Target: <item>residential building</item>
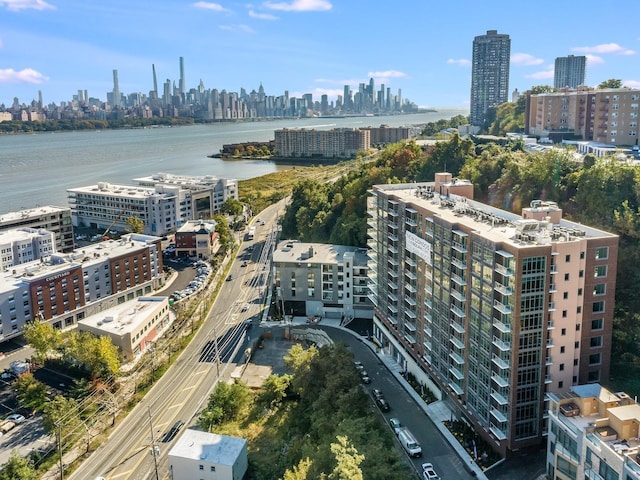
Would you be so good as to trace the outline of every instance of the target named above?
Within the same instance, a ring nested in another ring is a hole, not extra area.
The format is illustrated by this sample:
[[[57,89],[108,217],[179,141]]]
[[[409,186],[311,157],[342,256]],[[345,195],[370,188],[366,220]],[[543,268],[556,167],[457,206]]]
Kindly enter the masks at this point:
[[[377,145],[393,143],[409,140],[412,136],[411,133],[412,129],[409,127],[390,127],[387,125],[382,125],[379,127],[365,127],[361,129],[370,131],[370,145]]]
[[[436,390],[438,396],[446,399],[456,417],[464,418],[503,455],[541,442],[547,435],[546,394],[567,392],[573,385],[606,381],[609,375],[618,245],[618,236],[563,219],[561,209],[552,202],[534,201],[518,215],[471,200],[473,186],[467,181],[453,179],[449,173],[439,173],[433,183],[421,183],[373,186],[368,202],[371,294],[374,305],[374,340],[407,370]]]
[[[329,130],[287,129],[275,130],[275,154],[280,157],[301,158],[309,158],[346,159],[356,157],[359,151],[368,150],[371,145],[369,129],[339,128]]]
[[[549,422],[550,426],[547,448],[547,478],[556,480],[581,479],[607,479],[640,480],[640,405],[624,392],[610,392],[598,383],[574,386],[564,395],[549,394],[550,399]]]
[[[218,236],[215,230],[216,222],[212,220],[199,220],[197,221],[189,221],[182,225],[175,234],[176,256],[187,257],[196,257],[202,259],[208,259],[219,249]]]
[[[489,30],[485,35],[475,36],[473,43],[470,111],[470,123],[475,126],[484,126],[487,110],[491,107],[508,101],[509,89],[510,49],[511,44],[509,35],[503,34],[498,34],[496,30]]]
[[[566,57],[558,57],[555,59],[554,74],[554,88],[564,88],[566,87],[574,89],[581,85],[585,85],[586,69],[587,56],[579,56],[569,55]]]
[[[195,479],[208,480],[242,480],[248,468],[247,442],[245,439],[190,429],[187,429],[176,442],[169,452],[168,457],[169,470],[172,480],[191,480]]]
[[[211,175],[203,176],[187,176],[163,173],[159,173],[148,177],[134,179],[140,186],[153,187],[159,192],[174,192],[179,200],[178,226],[188,220],[210,219],[214,214],[219,214],[223,204],[229,199],[238,200],[238,189],[237,180],[220,178]]]
[[[0,231],[0,271],[4,271],[14,266],[40,259],[48,256],[55,252],[55,236],[53,232],[44,229],[20,228],[20,229]]]
[[[118,349],[120,360],[125,364],[136,360],[146,351],[154,346],[158,338],[162,336],[173,320],[168,303],[168,297],[154,296],[143,296],[114,306],[78,321],[78,330],[90,332],[97,336],[107,336]]]
[[[338,245],[284,241],[279,244],[273,254],[277,299],[286,314],[292,314],[344,319],[363,318],[372,318],[373,314],[372,305],[369,299],[367,256],[366,249]]]
[[[127,234],[116,240],[103,241],[66,254],[55,253],[45,258],[16,266],[0,274],[0,342],[22,334],[22,325],[37,318],[49,322],[57,329],[73,328],[85,317],[126,301],[151,293],[164,283],[160,238],[137,234]]]
[[[47,206],[39,206],[32,209],[25,209],[17,211],[0,214],[0,231],[12,230],[17,228],[28,227],[36,229],[45,229],[54,233],[56,250],[60,252],[68,252],[74,249],[74,241],[71,209],[67,207]]]
[[[640,108],[640,89],[595,89],[588,87],[579,87],[575,89],[561,89],[556,93],[528,94],[525,106],[525,133],[532,135],[559,139],[568,135],[573,138],[616,146],[628,146],[637,145],[639,132],[638,127]]]

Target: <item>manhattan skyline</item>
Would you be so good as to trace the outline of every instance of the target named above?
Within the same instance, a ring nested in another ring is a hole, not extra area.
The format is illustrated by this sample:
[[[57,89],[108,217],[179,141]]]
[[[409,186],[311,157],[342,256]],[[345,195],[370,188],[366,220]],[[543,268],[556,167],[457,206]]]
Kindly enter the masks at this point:
[[[183,56],[186,89],[197,87],[201,80],[207,88],[231,91],[258,89],[260,83],[273,96],[287,91],[295,98],[311,92],[315,101],[326,93],[333,102],[347,84],[355,91],[359,85],[373,78],[377,87],[382,84],[422,107],[469,106],[473,38],[493,29],[509,35],[512,41],[509,88],[523,91],[535,85],[552,85],[554,58],[572,54],[587,56],[586,85],[594,86],[610,78],[620,78],[625,86],[640,88],[640,71],[635,67],[640,46],[638,29],[623,28],[620,12],[630,8],[629,4],[614,0],[605,7],[590,0],[575,9],[564,8],[561,15],[544,15],[544,11],[558,11],[558,5],[547,0],[537,3],[536,10],[500,2],[490,8],[476,3],[457,7],[412,1],[382,9],[343,0],[304,0],[272,1],[250,4],[232,1],[114,1],[104,4],[74,0],[0,0],[0,103],[10,106],[16,96],[22,104],[37,100],[41,90],[44,103],[69,101],[78,90],[87,90],[89,96],[106,101],[107,92],[113,91],[113,69],[119,72],[119,90],[124,93],[147,93],[153,89],[152,68],[154,64],[159,83],[169,79],[178,83],[181,77],[178,58]],[[591,6],[599,8],[595,18]]]

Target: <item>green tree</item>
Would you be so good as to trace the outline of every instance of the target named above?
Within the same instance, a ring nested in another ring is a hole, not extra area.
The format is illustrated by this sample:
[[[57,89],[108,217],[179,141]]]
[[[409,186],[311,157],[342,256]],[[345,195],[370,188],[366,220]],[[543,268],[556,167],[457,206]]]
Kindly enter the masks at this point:
[[[292,375],[286,374],[280,375],[272,374],[267,378],[263,384],[261,393],[260,394],[260,401],[270,408],[274,408],[278,407],[286,396],[292,380]]]
[[[8,462],[4,465],[0,471],[0,480],[36,480],[39,476],[37,472],[26,458],[21,457],[18,450],[12,451]]]
[[[234,198],[228,198],[223,204],[220,209],[221,213],[227,215],[238,216],[243,213],[243,207],[242,203]]]
[[[34,378],[33,373],[28,372],[19,376],[15,382],[14,387],[16,391],[17,398],[21,406],[27,409],[41,411],[47,401],[46,393],[47,387],[42,383]]]
[[[600,89],[617,89],[622,88],[623,84],[622,85],[622,80],[618,79],[609,79],[600,83],[597,88]]]
[[[294,466],[292,470],[286,470],[281,480],[307,480],[311,466],[312,466],[312,462],[308,457],[300,460],[298,464]]]
[[[132,215],[125,218],[125,222],[126,222],[131,232],[140,234],[144,232],[144,223],[141,218],[137,216]]]
[[[65,436],[69,432],[76,429],[81,421],[78,412],[78,403],[75,399],[67,398],[61,395],[57,395],[54,399],[48,402],[43,409],[43,426],[49,434],[54,434],[58,433],[58,429],[62,428],[62,435]]]
[[[27,343],[32,346],[35,351],[35,356],[38,361],[45,361],[49,356],[50,352],[57,350],[61,346],[62,336],[60,330],[54,328],[49,322],[35,320],[25,324],[23,328],[24,337]]]
[[[203,427],[209,430],[216,425],[235,420],[240,412],[248,405],[250,398],[249,390],[246,384],[240,383],[229,384],[225,382],[219,382],[214,390],[209,397],[206,409],[201,416],[198,423]]]
[[[226,219],[223,215],[216,215],[214,219],[216,223],[215,230],[218,235],[218,240],[220,244],[220,248],[223,253],[228,252],[231,248],[233,244],[233,236]]]
[[[93,379],[101,378],[108,380],[112,378],[117,372],[120,367],[120,362],[117,347],[112,343],[110,338],[105,336],[98,337],[89,332],[80,332],[73,330],[67,334],[65,346],[65,357],[71,362],[84,367],[91,375]]]
[[[347,437],[338,435],[336,443],[331,443],[331,450],[336,458],[337,464],[332,473],[328,476],[329,480],[363,480],[363,475],[359,465],[360,465],[366,456],[359,454],[357,450],[350,442]]]

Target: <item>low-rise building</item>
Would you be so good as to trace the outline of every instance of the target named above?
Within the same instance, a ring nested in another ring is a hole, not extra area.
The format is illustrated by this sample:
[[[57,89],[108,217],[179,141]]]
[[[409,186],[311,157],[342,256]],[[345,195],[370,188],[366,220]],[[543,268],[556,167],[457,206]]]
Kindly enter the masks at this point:
[[[0,231],[4,231],[27,227],[37,229],[45,229],[54,233],[55,237],[56,252],[70,252],[74,247],[73,225],[72,220],[71,209],[67,207],[47,206],[39,206],[39,207],[0,214]]]
[[[78,321],[78,330],[90,332],[97,336],[109,336],[113,344],[118,347],[120,359],[124,364],[135,360],[148,349],[154,345],[156,340],[161,337],[172,322],[172,318],[167,297],[153,296],[148,297],[144,296],[133,300],[125,302],[90,316]]]
[[[0,274],[0,343],[21,334],[24,323],[36,319],[50,322],[56,329],[74,328],[79,320],[108,308],[143,295],[148,295],[164,283],[160,238],[137,234],[128,234],[117,240],[104,241],[67,254],[57,253],[39,260],[16,266]]]
[[[292,241],[284,241],[279,244],[273,255],[275,270],[275,281],[278,301],[285,314],[292,312],[309,316],[320,316],[334,318],[373,318],[373,307],[369,299],[367,257],[367,250],[355,247],[315,243],[303,243]]]
[[[239,480],[243,479],[248,467],[247,441],[245,439],[190,429],[187,429],[177,441],[168,454],[169,471],[172,480]]]
[[[208,259],[219,249],[218,236],[215,230],[216,222],[212,220],[187,221],[175,234],[176,256],[195,257],[203,259]]]
[[[547,477],[554,479],[611,479],[640,480],[640,405],[624,392],[613,393],[598,384],[574,385],[570,391],[562,395],[549,393],[550,402],[549,419],[549,435],[547,447]]]
[[[55,236],[53,232],[43,229],[22,228],[13,230],[0,231],[0,271],[4,271],[14,266],[43,258],[55,253]]]

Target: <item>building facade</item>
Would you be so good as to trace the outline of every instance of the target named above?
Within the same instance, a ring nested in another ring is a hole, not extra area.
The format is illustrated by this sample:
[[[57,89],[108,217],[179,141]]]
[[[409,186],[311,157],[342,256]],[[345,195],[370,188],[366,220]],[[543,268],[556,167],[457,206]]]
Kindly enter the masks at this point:
[[[167,297],[153,296],[142,296],[107,309],[78,321],[78,331],[87,331],[97,336],[108,336],[118,349],[120,359],[124,364],[134,361],[150,348],[154,346],[157,339],[162,336],[172,322],[172,318]]]
[[[12,230],[19,228],[27,227],[35,229],[44,229],[53,232],[55,236],[55,241],[56,251],[61,252],[68,252],[74,249],[74,236],[71,209],[67,207],[45,206],[6,213],[0,215],[0,231]]]
[[[273,255],[277,300],[285,314],[291,314],[348,319],[359,318],[372,318],[373,312],[371,303],[369,299],[367,258],[366,250],[353,247],[325,244],[284,241],[278,245]]]
[[[366,127],[362,129],[370,131],[370,145],[377,145],[393,143],[409,140],[411,137],[411,133],[412,129],[408,127],[390,127],[387,125],[382,125],[379,127]]]
[[[585,85],[586,73],[586,56],[579,56],[569,55],[566,57],[558,57],[555,59],[554,72],[554,88],[577,88],[578,86]]]
[[[367,151],[371,145],[371,135],[369,130],[342,128],[329,130],[285,129],[275,130],[275,154],[280,157],[301,158],[315,158],[342,159],[355,158],[359,151]]]
[[[509,89],[510,49],[511,44],[509,35],[503,34],[498,34],[496,30],[490,30],[484,35],[476,36],[473,42],[470,110],[470,123],[475,126],[483,126],[487,110],[491,107],[508,101]]]
[[[54,233],[43,229],[21,228],[13,230],[0,231],[0,271],[4,271],[15,266],[43,258],[55,253],[56,242]]]
[[[177,441],[168,454],[169,471],[171,480],[191,480],[195,479],[208,480],[243,480],[248,467],[247,441],[245,439],[195,430],[187,429]]]
[[[611,392],[596,383],[572,387],[570,392],[563,395],[550,394],[549,427],[549,437],[547,447],[547,478],[555,480],[586,479],[605,479],[640,480],[640,405],[624,392]]]
[[[151,293],[163,284],[163,270],[160,238],[128,233],[119,240],[101,242],[67,254],[58,253],[36,261],[16,266],[0,274],[0,343],[21,334],[24,323],[37,319],[50,322],[57,329],[74,328],[78,322],[88,316],[129,300]]]
[[[374,306],[374,339],[387,353],[444,397],[457,416],[465,419],[503,455],[523,447],[540,443],[547,435],[545,395],[550,392],[566,392],[575,384],[604,381],[609,375],[618,236],[561,219],[563,213],[555,204],[536,201],[519,216],[472,200],[464,192],[473,185],[466,181],[454,181],[449,174],[437,174],[435,183],[373,186],[368,203],[371,289]]]
[[[175,233],[176,255],[182,257],[196,257],[202,259],[208,259],[219,249],[218,236],[215,230],[216,222],[212,220],[199,220],[197,221],[188,221]]]
[[[557,92],[532,95],[528,95],[525,108],[525,133],[536,136],[549,136],[554,133],[570,134],[575,138],[616,146],[632,146],[638,143],[638,125],[640,109],[640,89],[595,89],[587,87],[579,87],[575,89],[561,89]]]

